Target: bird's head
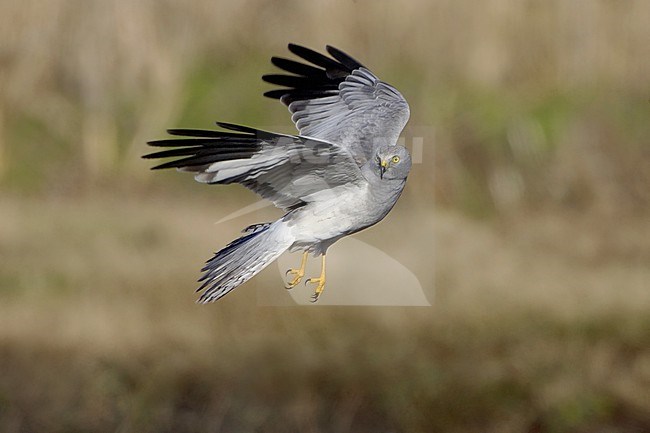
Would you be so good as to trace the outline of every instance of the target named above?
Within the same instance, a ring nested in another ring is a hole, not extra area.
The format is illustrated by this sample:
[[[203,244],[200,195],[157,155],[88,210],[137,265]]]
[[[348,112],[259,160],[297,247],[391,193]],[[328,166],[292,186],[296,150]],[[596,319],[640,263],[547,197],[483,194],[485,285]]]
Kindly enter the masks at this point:
[[[378,149],[375,156],[376,168],[381,179],[406,179],[411,168],[412,163],[410,154],[405,147],[398,145],[391,146],[383,146]]]

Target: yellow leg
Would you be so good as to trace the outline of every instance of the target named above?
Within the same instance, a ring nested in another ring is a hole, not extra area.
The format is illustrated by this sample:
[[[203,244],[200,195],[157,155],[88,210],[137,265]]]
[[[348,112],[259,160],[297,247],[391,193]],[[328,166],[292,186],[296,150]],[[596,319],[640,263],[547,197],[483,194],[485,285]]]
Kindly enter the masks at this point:
[[[307,260],[308,252],[304,252],[302,258],[301,263],[299,269],[288,269],[285,275],[286,276],[290,274],[295,276],[293,279],[285,285],[285,289],[291,289],[300,283],[305,273],[305,269]]]
[[[312,304],[316,302],[323,291],[324,290],[326,278],[325,277],[325,269],[326,265],[325,260],[325,254],[322,255],[321,272],[320,277],[316,278],[310,278],[306,280],[305,284],[310,283],[317,283],[314,294],[312,295],[311,300]]]

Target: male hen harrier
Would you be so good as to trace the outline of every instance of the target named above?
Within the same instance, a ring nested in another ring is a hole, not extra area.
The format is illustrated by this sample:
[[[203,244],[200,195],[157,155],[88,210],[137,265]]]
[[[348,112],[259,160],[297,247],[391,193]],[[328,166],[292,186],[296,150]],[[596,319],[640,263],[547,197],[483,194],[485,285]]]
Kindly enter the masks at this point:
[[[303,252],[300,268],[286,271],[293,277],[286,287],[294,288],[303,279],[308,252],[322,257],[321,276],[304,281],[316,285],[312,301],[317,301],[325,286],[325,255],[329,246],[339,239],[376,224],[388,214],[401,194],[411,167],[410,154],[396,142],[409,117],[409,106],[400,93],[390,85],[381,81],[363,65],[345,53],[331,46],[326,47],[329,57],[302,46],[289,44],[288,49],[304,62],[274,57],[271,62],[285,73],[262,76],[265,81],[283,87],[264,93],[267,97],[278,99],[288,107],[300,135],[285,135],[233,124],[217,122],[222,131],[183,129],[167,130],[170,135],[186,137],[151,141],[150,146],[174,148],[145,155],[144,158],[181,157],[152,168],[157,169],[174,167],[182,171],[194,172],[196,181],[211,184],[241,184],[267,199],[286,213],[274,222],[253,225],[245,229],[242,235],[213,256],[202,270],[199,303],[216,301],[254,276],[287,250]]]

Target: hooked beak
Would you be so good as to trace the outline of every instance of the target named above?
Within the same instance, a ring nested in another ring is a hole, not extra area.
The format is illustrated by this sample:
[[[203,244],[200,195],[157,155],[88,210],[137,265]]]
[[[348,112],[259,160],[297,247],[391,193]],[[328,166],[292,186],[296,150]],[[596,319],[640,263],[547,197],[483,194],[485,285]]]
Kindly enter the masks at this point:
[[[383,176],[387,168],[387,163],[385,160],[381,160],[380,163],[380,178],[383,179]]]

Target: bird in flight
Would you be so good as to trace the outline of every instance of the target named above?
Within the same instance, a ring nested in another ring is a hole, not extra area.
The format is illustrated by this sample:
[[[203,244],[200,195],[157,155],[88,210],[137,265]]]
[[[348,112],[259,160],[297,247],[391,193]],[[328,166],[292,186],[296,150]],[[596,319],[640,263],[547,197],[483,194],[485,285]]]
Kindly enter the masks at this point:
[[[252,225],[243,230],[243,234],[219,251],[206,262],[197,292],[201,292],[199,303],[216,301],[257,274],[286,251],[303,251],[300,267],[287,270],[287,290],[297,286],[304,278],[308,253],[321,258],[320,276],[305,279],[305,284],[314,284],[313,303],[318,300],[326,284],[325,261],[327,249],[339,239],[376,224],[390,212],[401,194],[411,167],[411,158],[406,148],[396,143],[409,117],[409,106],[401,94],[349,55],[331,46],[326,47],[328,56],[299,45],[289,44],[287,49],[301,60],[272,57],[271,61],[283,73],[264,75],[262,80],[281,87],[263,94],[285,104],[299,133],[295,135],[280,134],[229,123],[217,122],[221,130],[169,129],[169,135],[184,137],[149,141],[148,145],[167,149],[148,154],[144,158],[175,158],[152,169],[174,168],[193,173],[198,182],[210,184],[240,184],[269,200],[285,214],[276,221]]]

